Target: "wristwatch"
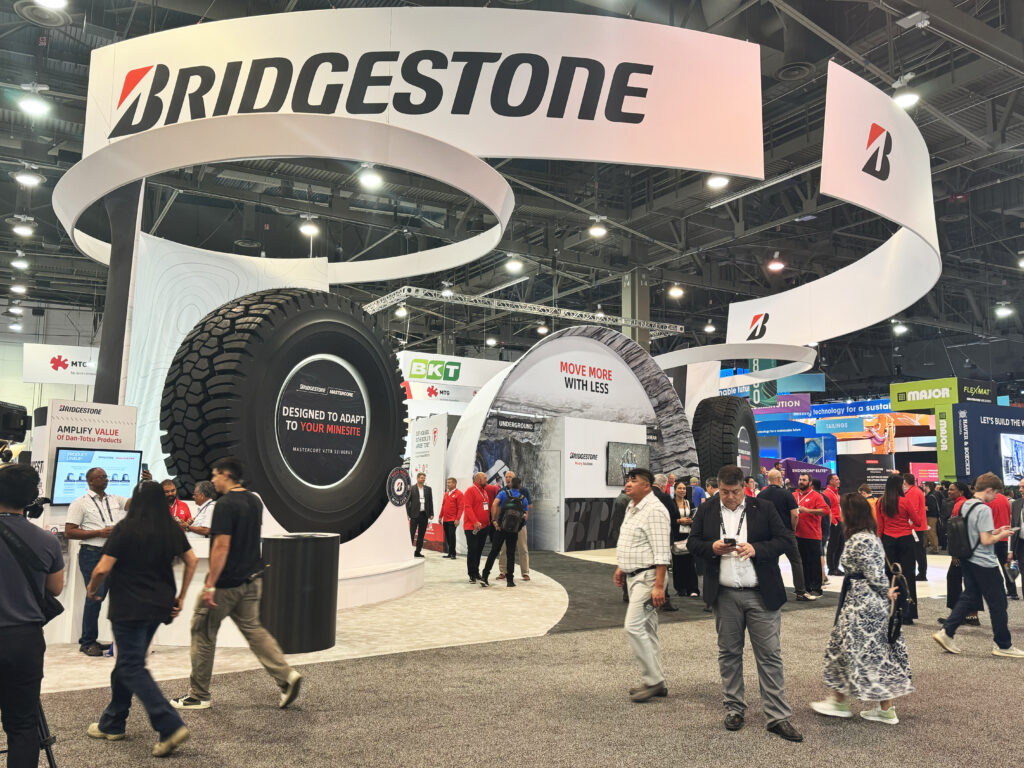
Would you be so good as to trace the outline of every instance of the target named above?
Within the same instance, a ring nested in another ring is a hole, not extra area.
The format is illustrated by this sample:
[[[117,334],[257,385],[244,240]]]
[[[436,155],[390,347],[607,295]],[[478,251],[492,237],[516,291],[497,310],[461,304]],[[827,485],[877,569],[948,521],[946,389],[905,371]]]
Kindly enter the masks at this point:
[[[216,591],[216,587],[205,587],[203,590],[204,593],[213,593]]]

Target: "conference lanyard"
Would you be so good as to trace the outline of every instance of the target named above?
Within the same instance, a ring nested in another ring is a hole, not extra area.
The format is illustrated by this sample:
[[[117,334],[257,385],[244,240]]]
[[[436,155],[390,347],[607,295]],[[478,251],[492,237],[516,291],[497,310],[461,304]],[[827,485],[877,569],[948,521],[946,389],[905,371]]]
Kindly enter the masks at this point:
[[[102,523],[106,523],[107,521],[103,514],[103,509],[95,497],[90,497],[96,506],[100,514]],[[105,496],[104,500],[106,507],[107,513],[110,519],[109,522],[113,524],[113,516],[109,504],[109,497]]]
[[[798,504],[801,507],[805,507],[805,502],[815,491],[812,490],[802,496],[797,498]]]
[[[746,511],[746,506],[745,503],[740,516],[738,527],[737,525],[736,537],[740,536],[743,527]],[[720,522],[723,536],[728,536],[724,521],[724,514],[722,514]]]

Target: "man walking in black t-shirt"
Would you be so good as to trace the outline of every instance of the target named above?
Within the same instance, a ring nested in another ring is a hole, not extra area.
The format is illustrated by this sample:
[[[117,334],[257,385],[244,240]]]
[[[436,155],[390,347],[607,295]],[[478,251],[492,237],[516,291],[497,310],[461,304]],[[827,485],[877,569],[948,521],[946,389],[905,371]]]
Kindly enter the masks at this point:
[[[768,485],[758,494],[758,498],[771,502],[776,509],[785,527],[792,533],[795,525],[795,520],[798,516],[798,506],[793,494],[785,490],[782,486],[782,473],[776,469],[768,471],[767,477]],[[801,557],[795,535],[791,535],[792,540],[787,546],[785,554],[790,563],[797,601],[808,601],[816,599],[816,596],[807,594]]]
[[[263,564],[260,547],[263,504],[259,498],[241,485],[242,465],[234,459],[226,458],[213,463],[212,481],[220,497],[216,503],[210,528],[211,543],[209,572],[193,618],[192,629],[190,692],[185,696],[171,701],[178,709],[205,709],[211,706],[210,686],[218,631],[223,620],[231,617],[252,651],[281,689],[279,708],[286,708],[298,697],[302,675],[287,663],[277,641],[261,624],[259,619]]]

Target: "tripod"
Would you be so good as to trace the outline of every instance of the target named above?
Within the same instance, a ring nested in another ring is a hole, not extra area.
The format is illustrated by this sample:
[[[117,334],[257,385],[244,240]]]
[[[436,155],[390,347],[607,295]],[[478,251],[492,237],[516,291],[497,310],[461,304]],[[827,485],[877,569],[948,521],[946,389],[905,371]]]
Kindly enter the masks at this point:
[[[57,763],[54,756],[52,747],[57,738],[50,733],[47,721],[40,701],[37,705],[38,709],[38,721],[37,726],[40,742],[40,750],[46,754],[48,768],[57,768]],[[0,750],[0,754],[6,754],[9,750]]]

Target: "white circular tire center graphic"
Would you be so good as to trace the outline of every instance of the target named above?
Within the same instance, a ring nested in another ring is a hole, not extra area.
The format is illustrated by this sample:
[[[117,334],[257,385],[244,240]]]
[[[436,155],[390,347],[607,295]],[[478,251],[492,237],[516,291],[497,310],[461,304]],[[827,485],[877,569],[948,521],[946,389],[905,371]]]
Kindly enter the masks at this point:
[[[334,355],[320,354],[307,358],[295,366],[285,379],[277,399],[275,414],[275,430],[278,449],[286,467],[298,480],[313,488],[330,488],[339,484],[350,474],[361,458],[366,445],[369,426],[366,389],[361,376],[348,362]]]
[[[740,427],[737,436],[737,464],[746,477],[751,473],[753,466],[751,438],[746,427]]]

